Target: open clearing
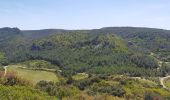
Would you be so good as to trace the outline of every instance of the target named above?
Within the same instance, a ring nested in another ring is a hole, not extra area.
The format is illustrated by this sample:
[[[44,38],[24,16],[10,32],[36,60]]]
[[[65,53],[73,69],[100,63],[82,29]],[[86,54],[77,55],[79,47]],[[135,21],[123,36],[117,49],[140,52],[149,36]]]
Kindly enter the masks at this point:
[[[15,65],[12,65],[8,66],[7,70],[7,74],[9,72],[16,72],[18,76],[25,79],[30,81],[34,84],[35,84],[40,81],[43,80],[48,81],[52,81],[56,82],[59,81],[59,80],[56,74],[52,72],[46,71],[34,70],[24,69],[20,67],[22,66]]]
[[[71,77],[75,80],[81,80],[87,78],[88,78],[88,74],[84,73],[79,73]]]

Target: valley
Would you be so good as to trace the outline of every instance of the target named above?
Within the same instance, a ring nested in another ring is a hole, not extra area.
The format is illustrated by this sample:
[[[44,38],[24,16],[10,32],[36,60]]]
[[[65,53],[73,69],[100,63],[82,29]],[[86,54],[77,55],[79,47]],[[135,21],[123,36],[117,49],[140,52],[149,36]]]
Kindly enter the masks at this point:
[[[170,58],[170,31],[168,30],[148,28],[130,27],[106,27],[106,28],[87,30],[64,30],[56,29],[34,30],[29,30],[25,31],[17,28],[0,28],[0,40],[1,38],[0,47],[0,85],[1,92],[8,91],[11,87],[13,90],[6,97],[15,92],[17,96],[16,98],[13,94],[11,97],[17,99],[26,97],[23,93],[17,92],[20,88],[24,91],[33,91],[30,95],[30,97],[36,97],[32,93],[37,92],[37,98],[41,98],[41,97],[54,99],[65,100],[69,99],[70,100],[92,100],[102,98],[102,100],[120,100],[142,100],[148,98],[160,98],[163,100],[168,100],[170,97],[169,86],[170,64],[169,66]]]

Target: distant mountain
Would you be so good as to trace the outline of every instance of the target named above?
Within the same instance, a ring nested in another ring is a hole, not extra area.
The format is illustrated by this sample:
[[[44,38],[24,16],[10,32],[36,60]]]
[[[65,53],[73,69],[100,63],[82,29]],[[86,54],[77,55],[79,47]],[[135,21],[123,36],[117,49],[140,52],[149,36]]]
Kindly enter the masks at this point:
[[[66,32],[66,30],[60,29],[44,29],[42,30],[23,30],[22,33],[23,33],[25,37],[27,37],[31,39],[36,39],[44,37],[49,35],[53,35],[53,34]]]
[[[20,35],[23,33],[17,28],[10,28],[6,27],[4,28],[0,28],[0,42],[4,41],[5,40],[9,39],[14,36],[16,35]]]

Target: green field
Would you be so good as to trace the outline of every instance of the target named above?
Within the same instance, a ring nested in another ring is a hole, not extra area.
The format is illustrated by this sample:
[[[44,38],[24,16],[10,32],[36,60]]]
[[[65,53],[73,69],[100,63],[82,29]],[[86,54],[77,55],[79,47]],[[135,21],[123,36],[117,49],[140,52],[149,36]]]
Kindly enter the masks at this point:
[[[55,73],[46,71],[32,70],[20,68],[22,66],[15,65],[11,65],[9,66],[8,66],[7,70],[7,74],[9,72],[13,72],[13,71],[17,73],[17,77],[18,76],[25,79],[30,81],[34,84],[35,84],[40,81],[43,80],[48,81],[52,81],[56,82],[59,81],[58,77]]]

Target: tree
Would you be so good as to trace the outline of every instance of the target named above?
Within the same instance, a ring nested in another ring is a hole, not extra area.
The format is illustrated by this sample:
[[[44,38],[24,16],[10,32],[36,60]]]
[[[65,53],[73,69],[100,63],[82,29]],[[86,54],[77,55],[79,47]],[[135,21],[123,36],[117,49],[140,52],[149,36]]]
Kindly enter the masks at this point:
[[[0,65],[3,65],[4,66],[8,64],[7,62],[7,58],[6,58],[4,53],[0,52]]]

